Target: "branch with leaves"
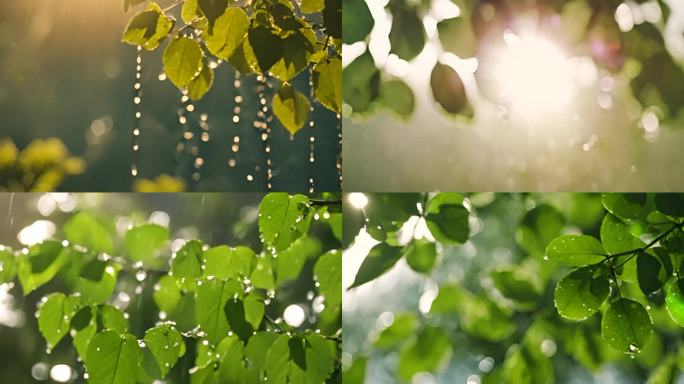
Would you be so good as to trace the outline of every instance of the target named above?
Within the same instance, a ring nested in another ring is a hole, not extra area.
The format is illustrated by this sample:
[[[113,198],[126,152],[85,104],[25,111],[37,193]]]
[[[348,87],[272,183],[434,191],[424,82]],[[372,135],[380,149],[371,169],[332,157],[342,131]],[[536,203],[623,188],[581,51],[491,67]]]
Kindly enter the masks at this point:
[[[0,251],[0,283],[20,286],[25,295],[51,287],[67,287],[64,291],[51,292],[41,299],[36,314],[38,325],[49,353],[65,339],[70,339],[86,371],[84,376],[91,383],[149,383],[166,378],[173,369],[183,369],[183,381],[218,383],[292,382],[318,384],[334,380],[339,374],[339,357],[341,326],[341,253],[339,249],[321,249],[321,245],[309,229],[321,225],[335,236],[341,233],[341,212],[334,202],[321,208],[314,207],[307,196],[275,193],[264,196],[259,208],[258,226],[263,248],[258,253],[246,246],[209,245],[195,239],[187,241],[169,257],[170,233],[167,227],[146,223],[131,227],[121,239],[114,238],[100,220],[86,212],[75,213],[63,226],[64,240],[48,240],[19,251],[3,247]],[[314,308],[299,324],[289,324],[282,320],[284,303],[281,298],[293,281],[307,280],[315,290],[308,294]],[[127,304],[150,294],[158,312],[158,321],[137,335],[132,332],[131,321],[139,330],[143,321],[135,311],[126,312]],[[134,296],[122,292],[122,286],[130,285],[131,276],[137,285]],[[305,276],[304,266],[310,262],[314,270]],[[152,283],[153,289],[145,291],[143,284]],[[53,280],[61,280],[59,285],[49,284]]]
[[[279,0],[259,0],[243,3],[231,3],[226,0],[178,0],[164,8],[154,2],[149,2],[145,9],[132,18],[125,30],[122,41],[154,52],[165,40],[169,40],[163,52],[162,63],[167,78],[179,89],[195,100],[201,99],[213,86],[215,69],[222,65],[228,65],[242,74],[273,77],[281,82],[272,101],[272,110],[283,126],[294,136],[309,119],[311,100],[303,93],[296,90],[293,84],[296,77],[307,69],[311,69],[315,100],[336,114],[341,112],[341,2],[337,0],[305,0],[295,7],[294,2]],[[126,10],[148,0],[124,0]]]

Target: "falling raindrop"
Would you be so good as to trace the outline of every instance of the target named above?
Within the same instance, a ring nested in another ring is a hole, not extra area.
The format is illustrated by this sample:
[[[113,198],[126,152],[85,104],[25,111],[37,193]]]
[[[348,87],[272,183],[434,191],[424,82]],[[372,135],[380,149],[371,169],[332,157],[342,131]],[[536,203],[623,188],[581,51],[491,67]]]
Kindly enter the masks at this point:
[[[342,188],[342,127],[341,114],[338,113],[336,117],[337,117],[338,144],[336,162],[336,167],[338,175],[338,187],[340,191]]]
[[[309,193],[315,193],[315,183],[314,176],[315,165],[314,167],[315,159],[315,136],[314,105],[315,96],[314,92],[313,71],[313,66],[309,66],[309,86],[311,105],[310,103],[309,118],[309,125],[310,129],[309,138],[309,155],[308,159],[310,167],[309,189]]]
[[[141,57],[142,48],[139,44],[137,47],[136,64],[136,79],[133,87],[134,91],[133,101],[135,108],[135,121],[132,133],[132,143],[133,157],[131,165],[131,174],[134,178],[138,176],[138,166],[140,147],[140,133],[142,113],[140,107],[142,96],[141,84],[142,80],[142,55]]]
[[[273,165],[270,154],[271,150],[269,138],[271,132],[269,123],[273,118],[268,114],[269,110],[267,105],[266,94],[267,89],[270,89],[270,85],[266,76],[264,75],[257,75],[257,92],[259,105],[259,109],[257,111],[257,116],[253,124],[253,126],[261,131],[261,139],[264,152],[266,171],[266,176],[265,178],[267,191],[272,189]]]

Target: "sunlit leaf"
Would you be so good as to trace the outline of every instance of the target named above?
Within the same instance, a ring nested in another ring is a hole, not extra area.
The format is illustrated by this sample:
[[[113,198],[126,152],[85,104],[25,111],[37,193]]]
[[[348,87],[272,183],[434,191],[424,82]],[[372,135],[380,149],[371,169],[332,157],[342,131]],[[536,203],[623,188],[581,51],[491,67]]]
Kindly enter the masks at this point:
[[[546,248],[546,257],[550,259],[556,260],[564,264],[572,266],[583,266],[598,263],[605,259],[606,252],[600,242],[593,237],[586,235],[563,235],[552,240]]]
[[[162,58],[164,70],[169,80],[180,89],[185,88],[191,81],[198,74],[202,67],[202,50],[196,41],[187,37],[178,36],[171,41],[165,50]]]
[[[418,372],[432,372],[441,365],[450,357],[452,348],[449,338],[441,328],[429,326],[424,329],[417,335],[415,339],[400,352],[398,366],[398,375],[404,380],[410,381]]]
[[[38,326],[41,333],[45,339],[48,349],[54,348],[64,336],[68,334],[71,319],[81,307],[79,298],[71,296],[67,296],[61,293],[53,293],[43,298],[38,311]]]
[[[335,57],[322,61],[316,64],[313,69],[313,77],[315,93],[316,98],[322,105],[331,110],[338,113],[341,111],[342,101],[342,65],[340,57]]]
[[[144,340],[147,347],[151,352],[155,359],[160,369],[162,377],[165,377],[168,372],[175,364],[177,360],[185,354],[185,344],[181,334],[173,327],[167,324],[164,324],[151,328],[145,332]]]
[[[464,242],[468,239],[469,232],[468,211],[463,205],[463,197],[455,193],[439,193],[428,202],[425,218],[428,228],[435,239],[444,244],[460,244]]]
[[[113,245],[112,240],[109,234],[97,220],[91,215],[85,212],[79,212],[64,223],[63,229],[67,239],[71,244],[75,244],[83,246],[89,250],[98,253],[102,252],[111,254],[113,250]]]
[[[246,38],[249,24],[249,20],[245,12],[241,8],[235,7],[229,7],[216,21],[212,33],[206,36],[206,42],[208,50],[217,57],[224,60],[230,59]]]
[[[402,256],[402,248],[388,245],[384,243],[381,243],[376,245],[371,249],[361,265],[357,273],[353,284],[347,289],[349,289],[359,286],[379,277],[390,269]]]
[[[307,97],[300,92],[295,90],[289,85],[283,84],[279,89],[273,100],[273,112],[280,122],[289,132],[293,137],[305,125],[309,118],[310,107],[310,103]]]
[[[309,204],[309,199],[303,195],[289,195],[286,193],[270,193],[264,197],[259,207],[259,230],[264,242],[278,251],[286,249],[297,239],[307,232],[312,218],[311,211]]]

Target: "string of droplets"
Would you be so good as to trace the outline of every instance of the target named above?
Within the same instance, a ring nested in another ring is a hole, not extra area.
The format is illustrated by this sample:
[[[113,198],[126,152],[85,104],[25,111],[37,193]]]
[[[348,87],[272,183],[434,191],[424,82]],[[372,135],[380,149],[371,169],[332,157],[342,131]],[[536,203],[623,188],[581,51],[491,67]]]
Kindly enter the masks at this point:
[[[132,133],[132,145],[133,157],[131,167],[131,174],[134,178],[138,176],[138,167],[140,147],[140,126],[142,115],[140,108],[142,97],[141,85],[142,77],[142,46],[138,45],[137,47],[136,64],[136,80],[134,84],[134,94],[133,101],[135,108],[135,121]]]
[[[309,66],[309,84],[310,100],[311,100],[309,112],[309,125],[310,129],[309,138],[309,154],[308,159],[310,167],[309,188],[309,193],[314,193],[315,191],[314,171],[315,169],[314,165],[315,161],[315,136],[314,107],[314,103],[315,97],[313,75],[313,66]]]
[[[265,92],[271,87],[266,76],[264,75],[257,75],[257,91],[259,107],[257,111],[257,117],[253,123],[254,127],[261,131],[261,137],[264,153],[266,168],[266,187],[268,191],[272,190],[273,164],[270,154],[271,150],[269,138],[270,136],[270,126],[269,124],[272,118],[268,113],[268,107]],[[248,181],[252,181],[249,174],[248,177]]]
[[[202,152],[200,146],[203,144],[208,144],[210,137],[209,130],[208,115],[205,113],[200,114],[199,125],[201,131],[200,134],[200,142],[197,147],[193,147],[197,149],[194,159],[193,164],[194,166],[193,181],[198,182],[201,177],[201,169],[205,162],[205,161],[201,154]]]
[[[341,115],[339,112],[336,117],[337,117],[337,122],[338,144],[338,149],[336,161],[336,168],[338,175],[338,187],[341,192],[342,188],[342,122]]]
[[[241,92],[241,75],[239,71],[235,71],[235,75],[233,85],[236,92],[234,98],[234,104],[232,120],[233,124],[237,127],[240,122],[240,116],[242,100],[243,98]],[[233,137],[231,145],[231,150],[228,162],[229,167],[234,168],[237,162],[237,154],[240,148],[240,137],[237,135]]]

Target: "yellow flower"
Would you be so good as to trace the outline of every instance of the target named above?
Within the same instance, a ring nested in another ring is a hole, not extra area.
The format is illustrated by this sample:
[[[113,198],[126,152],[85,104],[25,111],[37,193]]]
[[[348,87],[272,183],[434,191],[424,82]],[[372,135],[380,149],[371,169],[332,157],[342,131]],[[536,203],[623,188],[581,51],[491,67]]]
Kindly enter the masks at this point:
[[[133,186],[134,192],[180,192],[184,191],[186,186],[184,180],[180,178],[174,177],[164,174],[157,176],[154,180],[142,179],[136,180]]]
[[[19,162],[23,169],[27,171],[34,170],[41,170],[51,166],[60,164],[68,157],[68,151],[60,139],[54,138],[49,138],[47,139],[37,139],[30,143],[19,155]]]
[[[8,139],[4,139],[0,141],[0,169],[9,167],[16,161],[18,153],[18,149],[12,140]]]

